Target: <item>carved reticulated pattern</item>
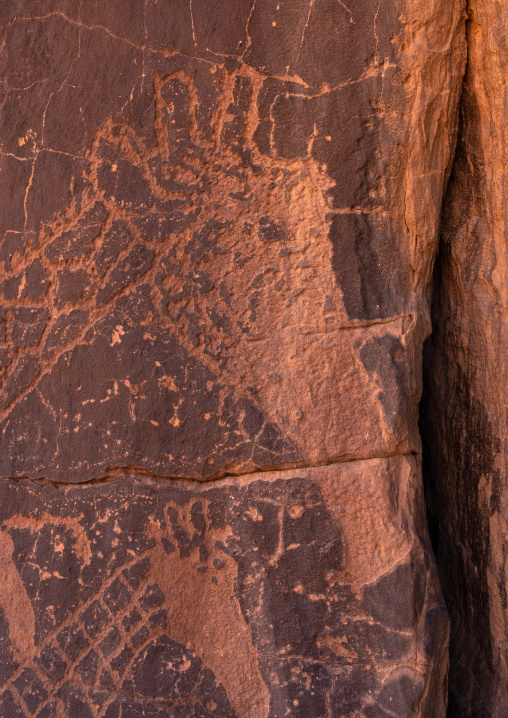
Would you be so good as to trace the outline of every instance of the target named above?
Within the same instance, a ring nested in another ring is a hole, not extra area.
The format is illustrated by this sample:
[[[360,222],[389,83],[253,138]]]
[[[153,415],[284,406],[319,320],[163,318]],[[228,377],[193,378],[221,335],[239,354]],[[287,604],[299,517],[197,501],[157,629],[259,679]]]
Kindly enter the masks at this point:
[[[374,716],[397,694],[401,713],[423,693],[425,680],[413,666],[415,611],[425,613],[423,565],[402,563],[375,583],[353,592],[346,570],[344,536],[324,503],[318,484],[304,478],[226,485],[206,490],[130,480],[68,490],[8,482],[3,510],[2,557],[8,584],[18,581],[19,605],[3,603],[2,642],[3,688],[0,703],[9,716],[161,716],[286,716],[342,715],[346,709]],[[17,506],[20,513],[8,515],[5,505]]]

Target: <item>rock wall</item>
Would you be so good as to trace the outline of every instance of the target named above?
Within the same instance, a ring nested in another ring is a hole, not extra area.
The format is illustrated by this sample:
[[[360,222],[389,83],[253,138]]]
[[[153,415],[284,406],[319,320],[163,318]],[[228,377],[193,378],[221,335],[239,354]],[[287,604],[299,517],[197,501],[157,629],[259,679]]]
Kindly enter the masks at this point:
[[[220,0],[122,0],[75,2],[71,0],[13,0],[0,6],[1,113],[0,118],[0,377],[0,557],[4,579],[0,588],[0,715],[9,718],[196,718],[316,718],[334,716],[441,718],[445,713],[448,627],[425,523],[418,410],[422,381],[422,345],[430,330],[430,284],[443,196],[455,148],[458,103],[466,57],[463,3],[440,0]]]
[[[470,0],[467,27],[468,60],[462,95],[459,137],[452,176],[443,207],[442,235],[435,281],[432,340],[426,350],[426,383],[422,414],[428,499],[442,583],[451,618],[450,667],[450,717],[506,716],[508,703],[508,677],[507,654],[508,622],[506,586],[507,577],[506,560],[508,532],[508,512],[506,487],[507,427],[507,379],[506,356],[508,317],[506,230],[508,196],[505,177],[507,130],[505,121],[507,97],[504,77],[508,68],[506,37],[508,25],[504,3],[496,0]]]
[[[354,713],[369,716],[442,715],[447,626],[429,556],[420,538],[425,530],[417,509],[422,501],[418,468],[413,458],[395,457],[303,470],[263,473],[206,484],[125,477],[122,481],[71,487],[4,480],[0,505],[3,525],[2,561],[8,581],[1,589],[1,660],[4,691],[0,700],[0,715],[111,716],[218,716],[344,716]]]

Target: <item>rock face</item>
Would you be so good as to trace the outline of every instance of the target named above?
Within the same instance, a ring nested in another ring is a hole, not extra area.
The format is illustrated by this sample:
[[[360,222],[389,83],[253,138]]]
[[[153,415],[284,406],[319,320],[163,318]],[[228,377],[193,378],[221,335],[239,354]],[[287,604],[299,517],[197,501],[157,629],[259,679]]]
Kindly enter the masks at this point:
[[[455,142],[458,99],[465,64],[464,9],[460,2],[299,0],[73,2],[68,0],[15,1],[1,6],[0,288],[0,467],[1,559],[5,581],[0,589],[1,717],[260,718],[347,716],[440,718],[445,713],[447,623],[425,525],[418,425],[422,344],[430,330],[429,291],[442,199]]]
[[[504,182],[507,138],[505,77],[508,65],[505,37],[508,27],[504,4],[495,0],[471,0],[469,9],[468,36],[468,62],[462,95],[459,139],[450,185],[444,203],[442,237],[435,284],[432,339],[426,351],[426,381],[422,419],[426,451],[428,493],[442,584],[451,616],[450,671],[450,716],[490,716],[496,718],[507,715],[508,677],[507,655],[508,621],[506,553],[508,534],[508,510],[506,486],[507,428],[507,400],[508,392],[506,358],[508,312],[506,230],[508,193]]]
[[[413,715],[419,705],[423,715],[433,716],[432,705],[439,705],[446,661],[447,619],[439,604],[434,573],[420,536],[426,531],[414,507],[422,504],[418,467],[413,458],[395,457],[311,469],[257,474],[201,487],[198,483],[126,478],[121,481],[67,488],[4,480],[0,508],[3,523],[2,564],[7,581],[0,590],[2,643],[0,656],[4,689],[0,703],[0,716],[31,715],[108,716],[218,716],[278,716]]]

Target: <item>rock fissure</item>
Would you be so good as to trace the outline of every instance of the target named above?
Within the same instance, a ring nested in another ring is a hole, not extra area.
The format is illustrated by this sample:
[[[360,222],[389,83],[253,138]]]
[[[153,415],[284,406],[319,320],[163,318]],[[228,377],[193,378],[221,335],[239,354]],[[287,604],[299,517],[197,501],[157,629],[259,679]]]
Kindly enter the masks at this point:
[[[285,473],[289,475],[299,472],[303,473],[317,469],[356,462],[366,462],[399,457],[418,457],[421,453],[413,451],[387,454],[383,456],[368,456],[345,458],[340,461],[332,461],[313,465],[307,464],[297,464],[286,466],[265,467],[259,470],[240,474],[227,473],[215,477],[203,479],[190,479],[176,476],[170,477],[141,470],[137,467],[110,467],[104,476],[90,478],[79,482],[78,486],[96,485],[114,482],[123,477],[151,481],[177,481],[183,485],[203,485],[210,486],[244,479],[251,480],[254,475],[267,478],[272,474],[279,476]],[[69,485],[69,481],[48,479],[43,476],[36,477],[28,476],[8,477],[14,481],[29,482],[35,484],[61,486]]]
[[[507,612],[506,575],[506,382],[504,348],[506,344],[506,193],[503,182],[505,127],[502,104],[498,91],[507,61],[501,30],[506,24],[500,3],[469,0],[467,7],[466,35],[467,61],[461,95],[457,145],[452,169],[443,202],[439,250],[434,271],[432,306],[432,334],[424,349],[424,386],[420,417],[423,446],[423,467],[430,531],[443,590],[451,621],[448,717],[452,718],[500,717],[505,715],[508,681],[506,661]]]

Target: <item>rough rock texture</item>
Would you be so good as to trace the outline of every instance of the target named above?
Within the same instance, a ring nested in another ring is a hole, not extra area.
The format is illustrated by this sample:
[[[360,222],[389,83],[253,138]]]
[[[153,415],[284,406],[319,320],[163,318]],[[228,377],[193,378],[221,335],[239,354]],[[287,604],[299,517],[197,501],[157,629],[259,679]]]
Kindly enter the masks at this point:
[[[413,458],[395,457],[310,469],[258,474],[205,487],[198,483],[132,479],[68,488],[5,480],[0,486],[0,516],[4,529],[0,550],[4,579],[0,592],[0,658],[4,688],[0,703],[0,716],[55,716],[55,706],[69,716],[231,717],[292,716],[311,718],[322,716],[434,716],[446,667],[447,616],[440,606],[431,559],[420,538],[427,531],[420,512],[415,525],[415,505],[422,503],[418,465]]]
[[[426,351],[426,386],[422,416],[426,454],[428,499],[442,583],[451,617],[450,663],[450,716],[463,718],[484,716],[503,718],[508,715],[508,603],[507,599],[508,497],[506,490],[508,393],[506,351],[508,344],[507,226],[507,191],[505,175],[508,136],[506,123],[508,54],[506,44],[508,25],[505,2],[494,0],[471,0],[467,30],[468,62],[462,96],[459,138],[452,177],[444,204],[442,237],[435,284],[432,339]]]
[[[168,477],[206,478],[261,468],[391,455],[420,449],[415,416],[420,388],[420,342],[428,324],[423,291],[428,283],[454,118],[463,49],[461,9],[446,4],[356,2],[349,11],[336,0],[285,4],[266,1],[222,4],[220,13],[208,2],[164,2],[140,3],[86,3],[40,0],[36,20],[28,2],[4,5],[0,64],[3,80],[0,258],[3,268],[2,416],[0,426],[0,471],[5,475],[75,481],[106,476],[116,467],[132,466]]]
[[[465,58],[464,7],[446,0],[239,0],[123,0],[119,1],[13,0],[0,6],[0,267],[0,364],[0,476],[4,584],[2,589],[3,713],[10,718],[220,716],[271,718],[286,716],[442,717],[444,710],[447,630],[423,518],[418,425],[422,344],[430,329],[428,297],[443,192],[455,139],[457,105]]]

